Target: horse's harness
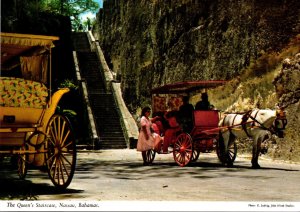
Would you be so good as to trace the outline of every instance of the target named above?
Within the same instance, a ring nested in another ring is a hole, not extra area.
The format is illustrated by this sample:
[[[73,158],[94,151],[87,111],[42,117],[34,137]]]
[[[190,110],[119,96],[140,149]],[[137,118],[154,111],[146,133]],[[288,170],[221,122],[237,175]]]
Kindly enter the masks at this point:
[[[283,130],[284,130],[287,123],[287,120],[284,111],[281,110],[277,111],[276,112],[276,117],[274,121],[275,125],[274,123],[271,127],[265,127],[263,123],[260,123],[257,119],[257,115],[259,111],[258,109],[254,115],[253,117],[252,115],[253,111],[251,110],[244,113],[236,113],[232,121],[231,127],[228,127],[228,130],[231,131],[234,125],[234,122],[237,116],[239,115],[243,115],[242,118],[241,123],[237,125],[243,126],[242,127],[248,137],[251,137],[248,132],[247,128],[247,124],[251,123],[251,128],[253,128],[257,127],[268,131],[272,134],[275,134],[282,138],[283,136]],[[223,120],[222,126],[224,126],[224,121],[225,123],[226,115]],[[282,127],[279,127],[279,122],[281,121],[282,123]],[[250,119],[253,121],[246,121]],[[258,125],[255,124],[257,123]]]

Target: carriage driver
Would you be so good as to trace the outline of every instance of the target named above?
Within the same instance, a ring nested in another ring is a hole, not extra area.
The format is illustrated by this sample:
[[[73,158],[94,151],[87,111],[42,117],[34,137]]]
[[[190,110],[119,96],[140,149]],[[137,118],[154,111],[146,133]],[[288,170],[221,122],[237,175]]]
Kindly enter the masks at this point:
[[[195,108],[195,110],[211,110],[214,106],[210,104],[210,102],[208,100],[208,94],[205,92],[201,94],[201,101],[197,102]]]
[[[193,115],[194,107],[193,105],[189,103],[189,96],[183,96],[182,99],[183,104],[180,106],[179,111],[179,121],[182,126],[183,130],[190,133],[193,127]]]

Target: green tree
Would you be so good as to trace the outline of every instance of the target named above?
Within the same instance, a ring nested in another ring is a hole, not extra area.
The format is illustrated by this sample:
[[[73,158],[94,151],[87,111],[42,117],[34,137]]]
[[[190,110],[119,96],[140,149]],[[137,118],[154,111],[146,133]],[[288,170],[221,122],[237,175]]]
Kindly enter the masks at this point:
[[[79,18],[79,15],[84,13],[87,12],[96,12],[99,7],[99,4],[93,0],[42,0],[44,9],[52,12],[67,16],[70,16],[72,23],[73,30],[74,29],[78,29],[80,25],[82,26],[83,24]]]
[[[59,14],[65,16],[69,16],[72,22],[73,29],[78,29],[78,26],[83,24],[79,18],[79,15],[87,12],[91,12],[95,13],[99,7],[99,4],[94,0],[12,0],[1,0],[1,7],[2,5],[1,12],[1,23],[4,28],[13,28],[14,21],[21,20],[31,17],[32,20],[38,20],[40,12],[45,12],[55,14]]]
[[[96,12],[99,7],[99,4],[93,0],[42,0],[44,8],[53,12],[59,13],[59,14],[72,17],[73,16],[77,16],[80,14],[87,12]]]

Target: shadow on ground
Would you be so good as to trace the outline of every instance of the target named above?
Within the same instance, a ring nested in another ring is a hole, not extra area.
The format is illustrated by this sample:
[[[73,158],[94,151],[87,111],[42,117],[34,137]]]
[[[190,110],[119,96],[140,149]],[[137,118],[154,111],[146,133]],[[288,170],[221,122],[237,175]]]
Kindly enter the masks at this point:
[[[183,178],[187,177],[198,179],[209,179],[229,177],[249,178],[266,180],[273,177],[267,172],[277,171],[282,172],[283,176],[287,171],[300,171],[281,168],[271,167],[263,167],[259,170],[255,169],[251,169],[251,165],[244,161],[236,161],[233,167],[225,167],[215,158],[201,158],[197,161],[190,164],[184,167],[179,167],[171,156],[166,156],[166,160],[154,160],[153,164],[147,166],[143,166],[141,161],[116,159],[110,160],[99,157],[99,153],[95,153],[95,155],[92,154],[87,158],[78,153],[75,175],[73,180],[85,180],[89,181],[98,180],[103,178],[127,180],[132,180],[160,178]],[[71,195],[84,193],[84,190],[68,189],[62,191],[56,188],[52,183],[45,170],[34,169],[30,169],[25,180],[19,180],[16,168],[11,166],[9,162],[0,161],[0,199],[5,199],[34,200],[39,199],[39,195],[59,195],[60,199],[66,199]],[[50,183],[45,183],[47,179]]]
[[[17,172],[16,167],[11,164],[9,160],[2,160],[0,163],[0,200],[38,200],[40,194],[41,195],[62,194],[65,198],[69,194],[71,195],[75,193],[80,193],[84,191],[80,190],[70,189],[61,190],[52,185],[51,179],[48,176],[47,171],[34,168],[28,171],[27,177],[28,179],[23,180],[19,179]],[[29,179],[34,178],[45,180],[43,179],[49,179],[49,184],[45,183],[34,183]]]
[[[175,178],[187,176],[194,178],[216,178],[233,175],[237,176],[242,173],[241,178],[247,175],[248,178],[252,178],[246,174],[249,172],[257,172],[257,175],[254,173],[253,178],[269,178],[263,173],[266,171],[291,171],[293,170],[271,167],[263,167],[260,169],[252,169],[250,163],[249,165],[244,161],[236,161],[233,167],[228,167],[224,166],[215,158],[200,158],[198,161],[191,163],[184,167],[179,167],[170,155],[166,160],[155,160],[151,165],[145,166],[142,165],[142,161],[110,160],[100,161],[95,157],[91,157],[88,161],[79,157],[78,158],[76,173],[76,177],[82,179],[100,178],[103,176],[113,179],[124,179],[133,180],[151,178]],[[93,175],[96,171],[99,175]]]
[[[81,190],[67,189],[62,191],[56,188],[52,185],[51,184],[39,183],[33,183],[29,180],[9,179],[2,179],[1,177],[1,181],[0,185],[1,189],[0,195],[0,199],[5,200],[17,199],[20,200],[38,200],[39,196],[39,195],[64,194],[65,197],[66,195],[67,194],[72,194],[79,193],[83,192]]]

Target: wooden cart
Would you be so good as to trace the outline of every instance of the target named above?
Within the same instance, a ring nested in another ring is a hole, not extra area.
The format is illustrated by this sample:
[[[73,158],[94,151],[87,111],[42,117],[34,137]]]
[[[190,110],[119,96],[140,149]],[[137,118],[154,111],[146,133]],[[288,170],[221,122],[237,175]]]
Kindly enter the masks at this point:
[[[76,157],[76,145],[72,127],[67,117],[62,114],[56,114],[56,108],[63,95],[70,91],[66,88],[59,89],[52,94],[51,77],[51,50],[54,46],[54,42],[60,38],[53,36],[7,33],[1,33],[1,66],[0,89],[0,157],[9,156],[17,156],[18,174],[21,179],[25,178],[29,164],[38,167],[46,166],[48,171],[49,178],[56,187],[63,189],[67,188],[71,182],[75,171]]]

